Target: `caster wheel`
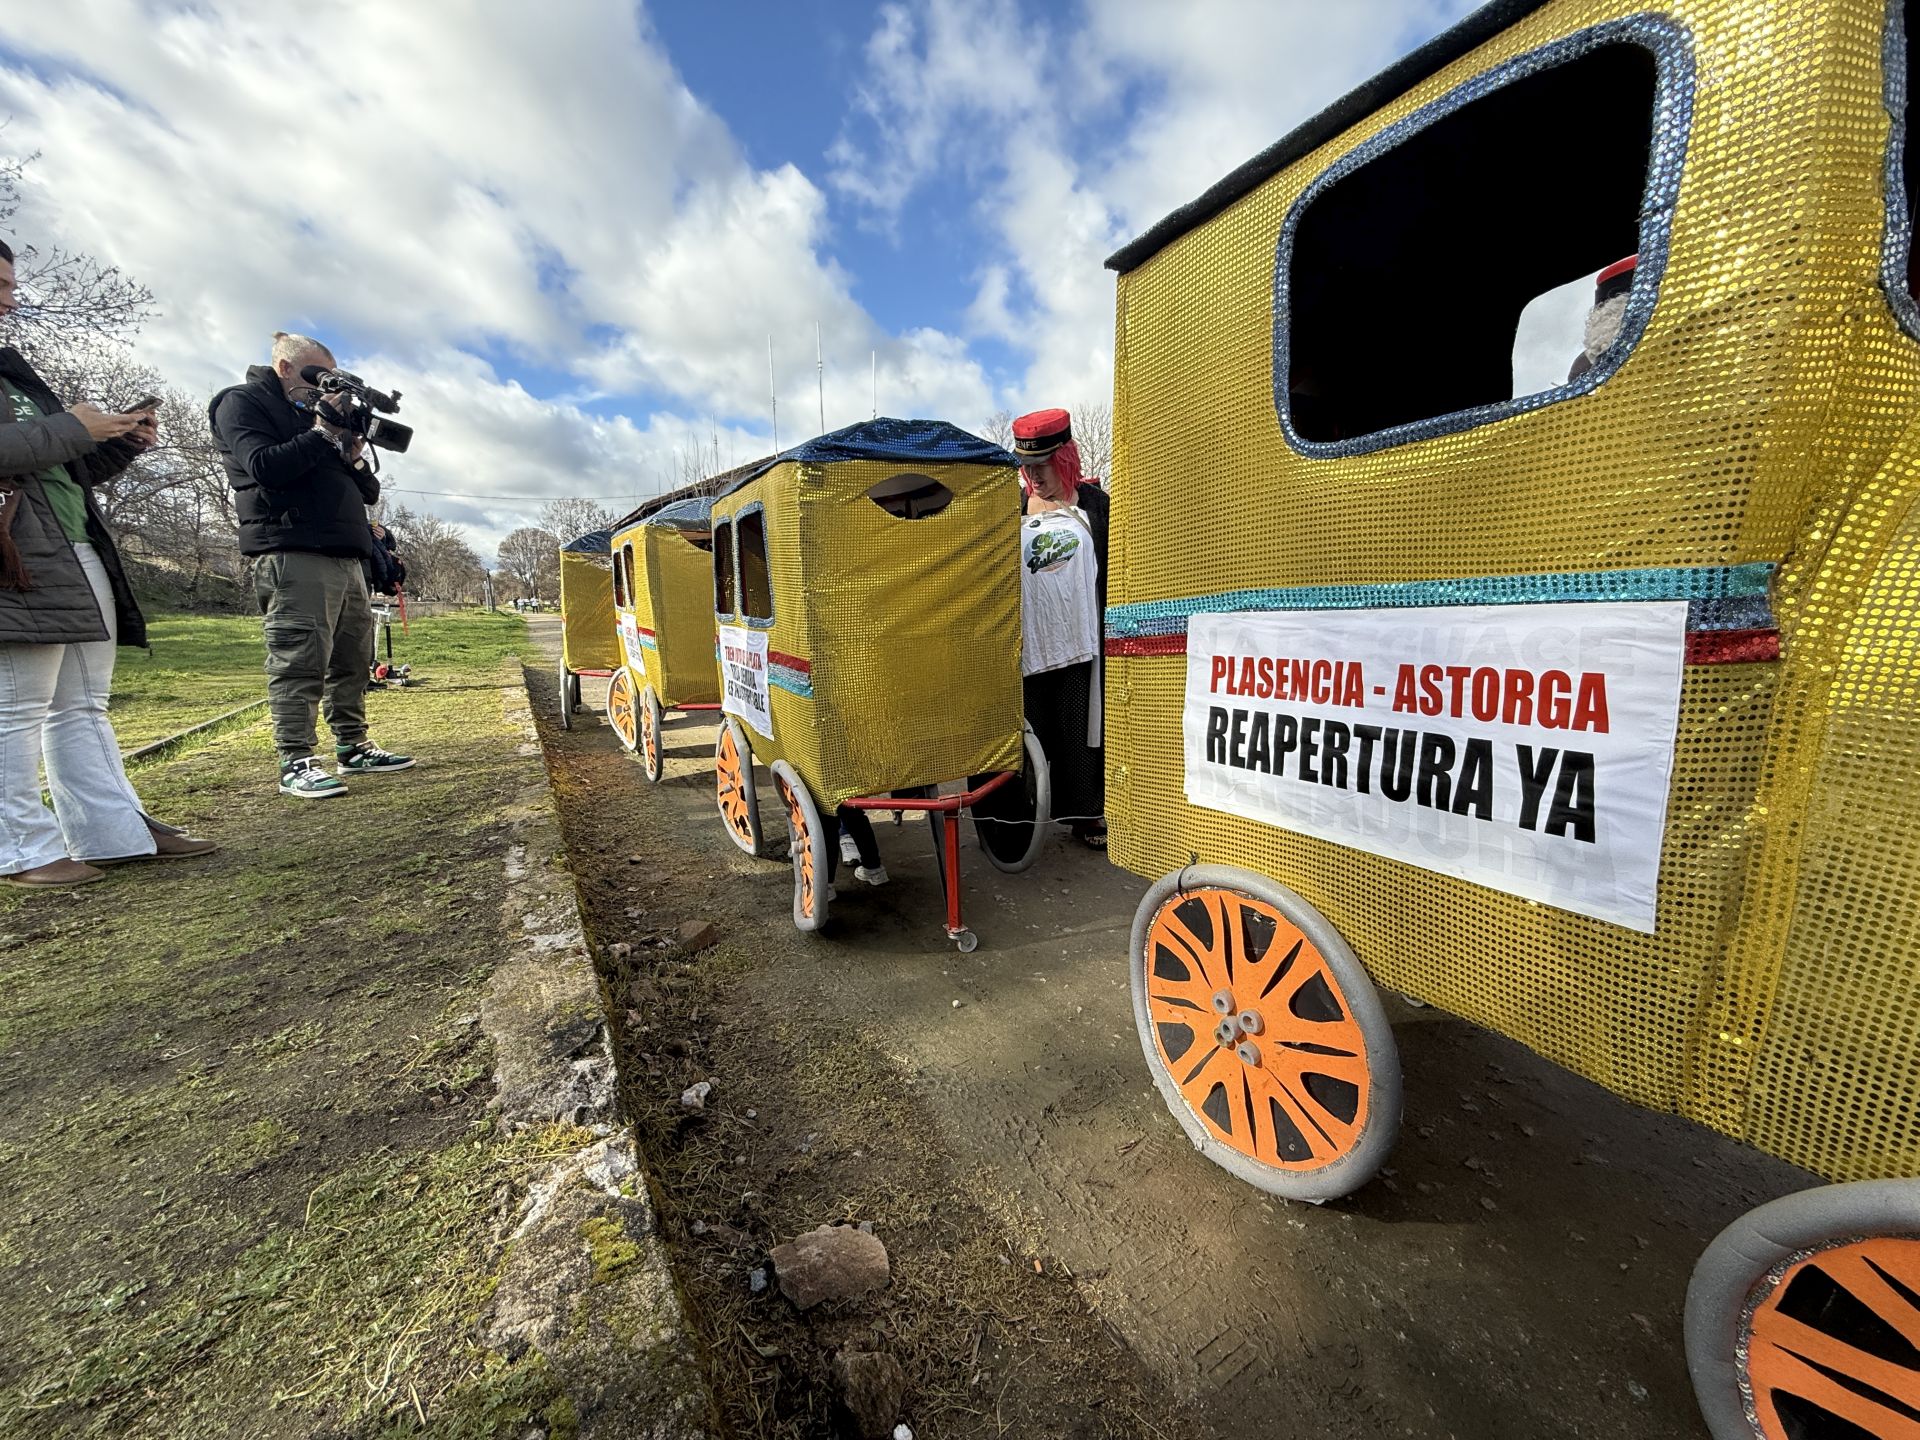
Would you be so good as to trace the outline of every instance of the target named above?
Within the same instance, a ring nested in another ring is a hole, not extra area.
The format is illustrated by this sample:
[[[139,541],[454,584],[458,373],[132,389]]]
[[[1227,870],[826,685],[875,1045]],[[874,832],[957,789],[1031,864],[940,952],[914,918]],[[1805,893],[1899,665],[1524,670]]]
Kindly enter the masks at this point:
[[[715,771],[717,804],[728,835],[743,852],[757,857],[763,854],[763,840],[757,804],[751,746],[743,729],[735,718],[727,717],[723,723],[716,745]]]
[[[815,932],[824,925],[832,892],[827,880],[829,867],[825,844],[825,834],[817,808],[804,783],[784,760],[775,760],[772,770],[775,786],[788,819],[790,856],[793,872],[793,917],[796,928],[804,932]]]
[[[1400,1068],[1394,1038],[1368,974],[1332,925],[1301,897],[1263,876],[1225,866],[1197,866],[1167,875],[1147,892],[1133,922],[1130,964],[1136,1024],[1148,1065],[1168,1107],[1199,1150],[1231,1173],[1272,1194],[1317,1203],[1350,1193],[1374,1176],[1396,1140],[1401,1110]]]
[[[641,693],[638,714],[639,738],[638,753],[643,763],[643,770],[649,782],[658,783],[664,772],[664,760],[662,744],[662,709],[657,695],[651,685],[647,685]]]
[[[1887,1180],[1825,1186],[1780,1198],[1733,1221],[1701,1255],[1686,1293],[1685,1340],[1688,1365],[1702,1414],[1715,1440],[1856,1440],[1860,1437],[1920,1436],[1920,1180]]]
[[[607,717],[622,745],[630,752],[636,752],[639,741],[636,708],[636,689],[633,676],[629,669],[623,666],[616,670],[610,682],[607,703]]]
[[[977,950],[979,943],[977,935],[969,929],[963,929],[951,937],[959,953],[971,953]]]

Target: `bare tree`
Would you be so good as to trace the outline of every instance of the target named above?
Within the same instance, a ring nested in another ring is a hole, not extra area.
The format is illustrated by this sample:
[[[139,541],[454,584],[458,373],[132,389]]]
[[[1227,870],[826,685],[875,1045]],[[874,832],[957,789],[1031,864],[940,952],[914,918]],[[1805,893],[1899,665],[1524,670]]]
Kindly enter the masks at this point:
[[[522,527],[509,533],[498,547],[498,568],[516,582],[529,598],[540,601],[543,589],[549,598],[557,595],[559,540],[552,532],[532,527]]]
[[[995,412],[990,416],[981,434],[987,440],[1005,450],[1011,450],[1014,438],[1012,428],[1013,417],[1011,412],[1003,409]]]
[[[618,517],[613,511],[596,501],[578,497],[569,497],[548,502],[542,507],[539,515],[538,528],[552,533],[564,542],[585,534],[610,528]]]
[[[1103,479],[1110,476],[1113,439],[1113,421],[1110,401],[1081,403],[1073,408],[1071,422],[1072,433],[1080,454],[1083,475],[1089,479]]]
[[[15,244],[19,307],[0,324],[0,342],[16,346],[49,379],[62,368],[62,353],[78,345],[103,342],[110,346],[125,346],[155,312],[152,292],[115,267],[87,255],[25,243]],[[21,178],[38,155],[0,158],[0,226],[6,225],[19,210]],[[139,397],[131,394],[117,397],[121,404]]]
[[[408,570],[407,592],[423,600],[470,602],[479,600],[485,572],[479,558],[458,528],[432,513],[395,506],[383,521],[393,534],[397,551]]]

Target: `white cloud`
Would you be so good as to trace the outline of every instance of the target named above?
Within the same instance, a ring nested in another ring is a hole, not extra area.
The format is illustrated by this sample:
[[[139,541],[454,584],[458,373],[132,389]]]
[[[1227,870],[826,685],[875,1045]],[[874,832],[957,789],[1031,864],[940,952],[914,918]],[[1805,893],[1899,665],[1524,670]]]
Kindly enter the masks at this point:
[[[155,289],[163,315],[140,340],[140,356],[186,388],[211,392],[263,357],[272,330],[321,331],[376,384],[404,390],[420,439],[394,470],[421,487],[480,494],[636,494],[647,465],[670,470],[689,429],[724,431],[726,456],[758,454],[767,416],[766,340],[773,336],[787,442],[815,428],[814,323],[830,358],[828,424],[846,424],[870,411],[869,354],[931,413],[966,416],[991,410],[986,381],[961,344],[925,331],[888,335],[851,296],[851,280],[827,257],[826,197],[798,168],[755,169],[719,118],[685,89],[637,6],[468,0],[423,6],[340,0],[321,11],[218,0],[177,8],[136,0],[0,8],[0,45],[27,63],[0,62],[4,149],[39,153],[15,227],[20,238],[69,245],[118,264]],[[572,402],[541,400],[499,377],[477,354],[499,355],[612,397],[652,394],[686,415],[604,422]],[[513,514],[511,498],[479,512]]]
[[[1468,0],[1353,0],[1341,5],[1272,4],[1261,0],[1190,0],[1175,10],[1158,0],[1095,0],[1075,28],[1059,30],[1028,20],[1005,0],[932,0],[922,8],[886,7],[867,47],[870,81],[835,152],[831,183],[887,226],[915,191],[958,173],[969,177],[996,248],[982,260],[968,317],[975,335],[1003,340],[1026,354],[1026,371],[1002,399],[1011,408],[1104,399],[1111,387],[1113,291],[1102,262],[1114,249],[1239,165],[1466,9]]]

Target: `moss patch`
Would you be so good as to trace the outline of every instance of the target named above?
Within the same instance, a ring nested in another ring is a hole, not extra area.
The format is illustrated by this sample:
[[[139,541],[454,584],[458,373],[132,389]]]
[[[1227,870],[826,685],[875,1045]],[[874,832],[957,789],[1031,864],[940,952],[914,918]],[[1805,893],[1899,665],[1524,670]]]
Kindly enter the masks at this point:
[[[629,1238],[621,1224],[611,1217],[598,1217],[581,1223],[579,1229],[588,1246],[592,1262],[592,1277],[595,1284],[603,1284],[613,1279],[641,1257],[640,1247]]]

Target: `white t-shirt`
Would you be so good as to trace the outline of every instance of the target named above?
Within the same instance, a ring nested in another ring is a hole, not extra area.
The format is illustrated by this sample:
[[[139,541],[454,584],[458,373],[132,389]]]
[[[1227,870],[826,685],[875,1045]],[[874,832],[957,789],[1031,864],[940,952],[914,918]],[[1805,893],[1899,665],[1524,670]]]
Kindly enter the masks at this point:
[[[1097,599],[1097,560],[1092,534],[1084,513],[1076,506],[1023,516],[1021,526],[1023,654],[1023,674],[1031,675],[1093,660],[1099,655],[1101,623]]]

